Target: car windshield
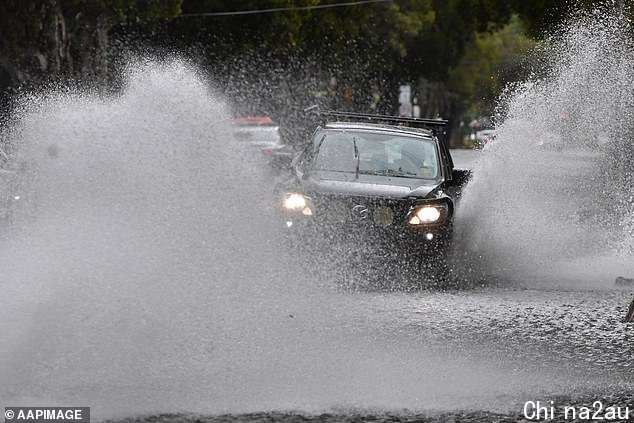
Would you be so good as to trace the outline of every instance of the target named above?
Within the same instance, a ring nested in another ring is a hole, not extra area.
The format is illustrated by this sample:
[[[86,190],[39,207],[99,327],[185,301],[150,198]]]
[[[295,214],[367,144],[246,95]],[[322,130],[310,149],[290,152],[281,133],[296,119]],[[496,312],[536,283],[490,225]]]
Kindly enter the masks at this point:
[[[313,164],[313,170],[364,174],[394,176],[427,179],[437,179],[439,171],[439,166],[436,147],[434,141],[419,137],[385,133],[343,130],[329,130],[320,132],[315,135],[314,146],[316,153]]]

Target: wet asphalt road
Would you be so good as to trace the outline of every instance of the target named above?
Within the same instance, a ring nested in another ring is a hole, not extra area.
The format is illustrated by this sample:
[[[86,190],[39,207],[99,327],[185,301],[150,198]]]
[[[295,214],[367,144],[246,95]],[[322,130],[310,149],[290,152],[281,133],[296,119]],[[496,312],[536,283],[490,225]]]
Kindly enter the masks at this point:
[[[381,348],[391,344],[398,345],[397,360],[401,360],[404,350],[410,350],[428,369],[422,371],[407,361],[407,372],[386,362],[382,365],[402,383],[403,403],[394,402],[394,408],[341,407],[318,413],[302,411],[215,415],[162,415],[135,420],[170,422],[282,421],[287,422],[312,421],[367,421],[388,422],[407,421],[450,422],[529,421],[522,412],[525,401],[552,401],[559,407],[552,421],[566,421],[560,413],[564,406],[590,406],[595,401],[601,401],[604,406],[632,407],[634,398],[634,326],[622,321],[634,292],[630,290],[535,290],[520,288],[482,288],[473,290],[447,292],[391,293],[341,293],[331,300],[342,307],[338,319],[349,322],[358,337],[371,336]],[[418,389],[418,403],[411,403],[413,410],[408,407],[410,389]],[[301,311],[293,317],[300,322],[303,317]],[[388,403],[400,394],[394,391],[394,398],[387,398]],[[368,359],[360,353],[359,360]]]
[[[125,421],[198,422],[252,421],[323,421],[370,421],[385,422],[410,421],[449,422],[530,421],[521,414],[526,401],[554,401],[559,412],[566,406],[590,406],[595,401],[601,401],[604,406],[632,407],[634,387],[634,326],[622,321],[634,291],[608,288],[599,290],[500,288],[483,287],[464,291],[403,293],[369,292],[338,292],[327,300],[334,313],[328,320],[330,324],[349,325],[344,329],[352,338],[367,340],[366,346],[350,352],[360,364],[349,363],[335,374],[322,379],[323,391],[336,390],[339,379],[360,378],[358,398],[376,405],[338,404],[336,399],[326,398],[325,403],[332,406],[317,406],[317,411],[305,409],[299,402],[295,412],[292,406],[260,413],[207,415],[160,415]],[[291,320],[296,326],[315,318],[295,309]],[[332,340],[344,348],[356,348],[349,340]],[[320,343],[321,355],[332,354],[331,347]],[[558,414],[550,421],[570,421]],[[343,363],[347,353],[338,349]],[[291,395],[290,404],[297,400]],[[367,381],[374,385],[368,388]]]

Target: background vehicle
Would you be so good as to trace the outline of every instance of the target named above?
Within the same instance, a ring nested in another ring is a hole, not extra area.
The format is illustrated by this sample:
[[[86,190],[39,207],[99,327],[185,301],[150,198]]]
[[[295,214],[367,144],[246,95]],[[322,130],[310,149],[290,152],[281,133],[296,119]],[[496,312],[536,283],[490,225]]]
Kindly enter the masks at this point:
[[[234,119],[233,123],[235,130],[235,136],[238,140],[242,140],[248,142],[253,147],[261,152],[271,165],[277,168],[285,168],[289,166],[293,155],[292,149],[290,146],[283,144],[281,140],[279,127],[269,117],[244,117]]]
[[[478,130],[474,135],[474,141],[477,148],[482,148],[488,143],[494,140],[496,135],[495,130],[491,129]]]

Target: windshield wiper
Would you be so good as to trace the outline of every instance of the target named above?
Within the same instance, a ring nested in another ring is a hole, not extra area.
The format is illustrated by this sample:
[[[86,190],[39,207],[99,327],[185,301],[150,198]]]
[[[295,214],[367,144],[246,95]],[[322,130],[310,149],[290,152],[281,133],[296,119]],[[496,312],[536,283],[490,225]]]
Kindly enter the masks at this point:
[[[404,171],[400,169],[397,170],[393,169],[386,169],[385,172],[387,175],[402,176],[406,176],[404,175],[411,176],[417,176],[417,173],[413,172]]]
[[[312,157],[316,157],[325,139],[327,134],[324,133],[320,140],[315,148],[312,153]]]
[[[356,137],[354,135],[353,137],[353,144],[356,161],[355,178],[358,179],[359,177],[360,157],[356,141]]]
[[[325,132],[315,147],[312,150],[311,147],[315,144],[309,144],[304,150],[307,157],[307,161],[311,169],[315,166],[315,159],[317,156],[322,145],[325,140],[327,134]]]
[[[410,172],[401,171],[392,169],[386,169],[384,170],[379,170],[375,171],[365,170],[358,171],[358,173],[366,175],[389,176],[413,177],[417,179],[422,179],[416,173]]]

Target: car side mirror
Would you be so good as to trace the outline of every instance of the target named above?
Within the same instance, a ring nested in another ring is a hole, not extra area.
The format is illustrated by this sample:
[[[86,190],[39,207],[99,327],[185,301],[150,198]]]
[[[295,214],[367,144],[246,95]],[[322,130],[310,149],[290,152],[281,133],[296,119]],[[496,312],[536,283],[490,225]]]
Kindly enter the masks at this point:
[[[464,186],[470,180],[472,175],[472,171],[467,169],[454,169],[452,172],[452,178],[449,185],[460,187]]]

